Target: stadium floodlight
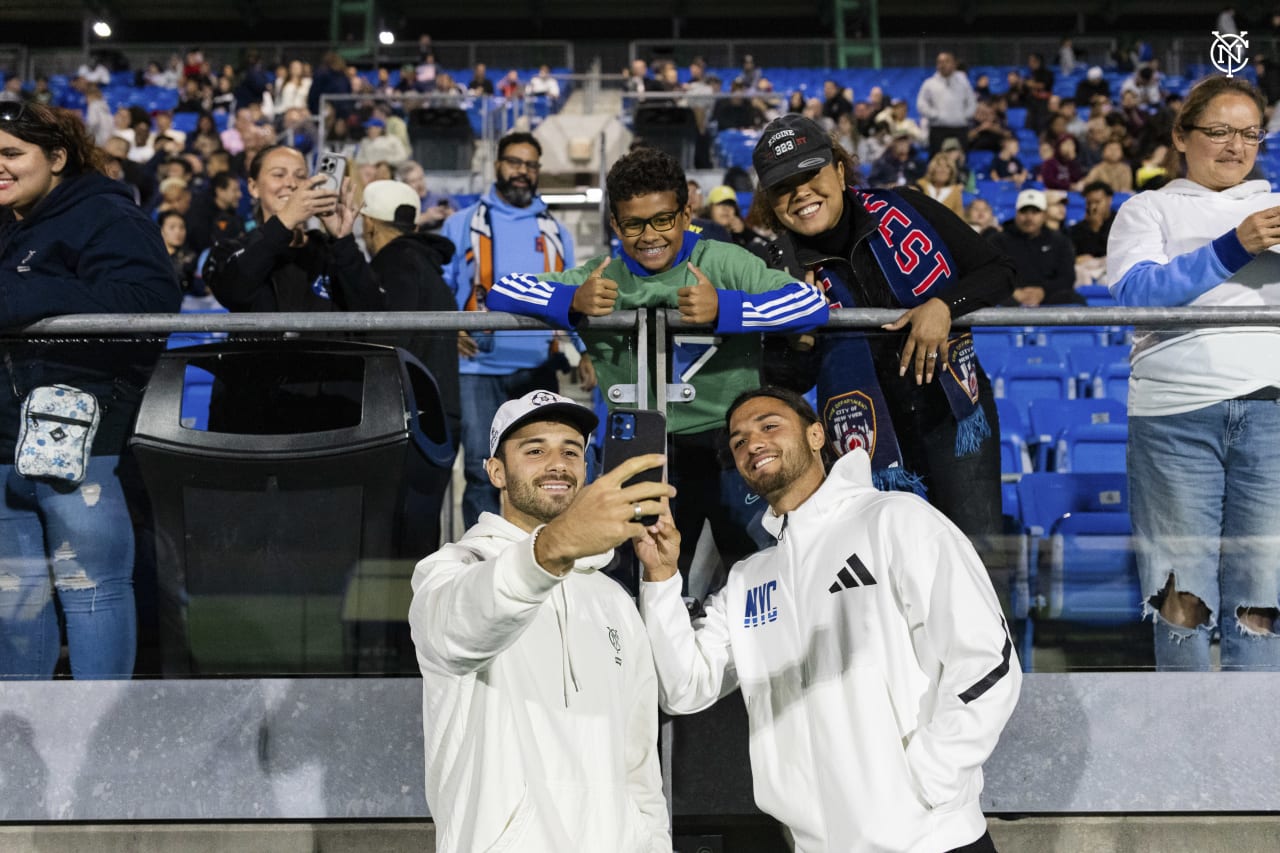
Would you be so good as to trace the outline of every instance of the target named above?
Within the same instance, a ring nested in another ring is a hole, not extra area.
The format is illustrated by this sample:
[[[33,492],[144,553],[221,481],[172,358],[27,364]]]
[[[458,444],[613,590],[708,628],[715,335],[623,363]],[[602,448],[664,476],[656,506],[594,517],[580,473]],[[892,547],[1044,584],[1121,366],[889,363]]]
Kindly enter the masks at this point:
[[[385,46],[390,46],[394,44],[395,40],[395,35],[392,31],[383,29],[379,34],[379,42]]]
[[[98,20],[93,23],[92,28],[93,33],[98,37],[104,39],[108,38],[112,35],[112,30],[109,24],[103,20]]]

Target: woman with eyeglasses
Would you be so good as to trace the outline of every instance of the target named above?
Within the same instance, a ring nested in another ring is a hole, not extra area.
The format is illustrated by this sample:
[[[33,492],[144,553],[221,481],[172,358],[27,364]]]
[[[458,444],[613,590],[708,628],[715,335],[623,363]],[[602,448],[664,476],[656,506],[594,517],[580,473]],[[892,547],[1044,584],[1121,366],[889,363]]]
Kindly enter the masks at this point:
[[[141,344],[73,341],[39,342],[13,337],[0,341],[0,486],[0,678],[51,678],[61,647],[55,601],[63,613],[72,675],[77,678],[130,678],[135,663],[137,627],[133,586],[134,536],[119,469],[139,398],[154,363],[155,349]],[[0,328],[13,328],[61,314],[177,312],[182,298],[158,226],[135,205],[127,186],[102,175],[102,157],[77,114],[36,104],[0,103]],[[62,384],[94,395],[102,415],[84,477],[79,483],[20,475],[13,463],[21,422],[20,407],[34,388]]]
[[[1144,607],[1153,618],[1156,668],[1167,670],[1209,670],[1211,634],[1220,630],[1223,669],[1276,669],[1280,664],[1280,468],[1280,329],[1275,326],[1139,328],[1130,355],[1128,464],[1131,512]],[[1266,180],[1249,180],[1263,135],[1264,99],[1254,86],[1239,78],[1211,77],[1193,87],[1175,121],[1171,136],[1184,177],[1130,199],[1118,211],[1108,242],[1108,272],[1112,294],[1125,306],[1251,307],[1280,304],[1280,198]]]

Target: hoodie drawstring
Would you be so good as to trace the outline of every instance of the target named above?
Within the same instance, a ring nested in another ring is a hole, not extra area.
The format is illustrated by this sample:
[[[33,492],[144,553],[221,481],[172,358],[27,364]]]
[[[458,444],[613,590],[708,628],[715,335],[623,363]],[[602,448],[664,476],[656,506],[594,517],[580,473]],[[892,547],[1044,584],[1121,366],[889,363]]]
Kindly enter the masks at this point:
[[[567,595],[565,591],[565,584],[561,583],[556,591],[559,596],[559,600],[555,602],[558,606],[554,607],[560,632],[562,647],[562,681],[563,695],[566,709],[570,704],[571,689],[575,693],[580,691],[573,665],[571,647],[568,635],[568,627],[569,623]]]

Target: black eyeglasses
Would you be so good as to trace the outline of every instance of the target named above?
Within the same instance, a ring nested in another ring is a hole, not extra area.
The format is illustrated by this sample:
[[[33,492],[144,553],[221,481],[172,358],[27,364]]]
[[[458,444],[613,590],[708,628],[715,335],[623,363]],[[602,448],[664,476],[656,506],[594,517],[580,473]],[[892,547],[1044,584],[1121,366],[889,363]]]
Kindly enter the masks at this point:
[[[501,162],[514,169],[524,168],[531,173],[538,173],[543,165],[537,161],[530,161],[511,156],[504,156],[499,158]]]
[[[646,219],[635,218],[619,221],[618,226],[624,236],[632,237],[641,235],[647,227],[651,227],[658,232],[666,232],[673,228],[679,216],[679,211],[672,212],[662,212]]]
[[[1237,128],[1227,125],[1202,126],[1190,125],[1189,129],[1197,130],[1204,134],[1211,143],[1225,145],[1238,133],[1245,145],[1257,146],[1264,140],[1266,133],[1262,128],[1256,127]]]
[[[25,114],[26,110],[26,105],[24,101],[2,100],[0,103],[0,122],[6,122],[15,123],[21,120]]]

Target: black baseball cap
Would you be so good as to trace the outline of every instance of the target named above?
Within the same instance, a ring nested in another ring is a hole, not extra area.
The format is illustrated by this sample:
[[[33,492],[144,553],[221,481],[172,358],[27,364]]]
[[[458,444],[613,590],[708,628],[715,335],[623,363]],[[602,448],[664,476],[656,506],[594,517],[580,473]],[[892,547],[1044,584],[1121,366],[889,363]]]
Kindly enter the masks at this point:
[[[772,121],[765,127],[753,152],[753,165],[762,188],[769,189],[801,173],[818,170],[832,163],[833,157],[830,138],[825,130],[813,120],[797,114],[787,114]]]

